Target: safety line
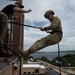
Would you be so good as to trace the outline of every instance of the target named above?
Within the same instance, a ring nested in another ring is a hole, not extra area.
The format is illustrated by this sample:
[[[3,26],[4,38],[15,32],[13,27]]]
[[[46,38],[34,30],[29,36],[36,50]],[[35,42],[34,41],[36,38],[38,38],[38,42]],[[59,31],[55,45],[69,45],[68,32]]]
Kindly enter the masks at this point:
[[[32,25],[28,25],[24,24],[26,25],[15,22],[9,22],[7,23],[12,23],[18,25],[24,26],[28,27],[35,28],[39,29],[39,27],[31,26]]]

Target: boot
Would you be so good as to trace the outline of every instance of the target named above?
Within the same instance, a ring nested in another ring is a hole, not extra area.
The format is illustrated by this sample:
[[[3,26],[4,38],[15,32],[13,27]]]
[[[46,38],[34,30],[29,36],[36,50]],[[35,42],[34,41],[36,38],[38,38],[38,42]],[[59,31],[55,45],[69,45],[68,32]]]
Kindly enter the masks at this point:
[[[30,54],[29,51],[24,51],[19,47],[17,48],[19,52],[25,61],[27,59]]]

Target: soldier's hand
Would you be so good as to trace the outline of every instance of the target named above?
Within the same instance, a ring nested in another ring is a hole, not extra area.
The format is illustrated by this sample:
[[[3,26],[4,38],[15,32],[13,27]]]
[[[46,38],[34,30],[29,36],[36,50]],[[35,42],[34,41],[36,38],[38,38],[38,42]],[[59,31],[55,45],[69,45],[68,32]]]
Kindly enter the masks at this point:
[[[40,27],[38,28],[42,31],[46,31],[44,29],[44,27]]]
[[[28,8],[28,12],[31,12],[33,10],[29,9]]]

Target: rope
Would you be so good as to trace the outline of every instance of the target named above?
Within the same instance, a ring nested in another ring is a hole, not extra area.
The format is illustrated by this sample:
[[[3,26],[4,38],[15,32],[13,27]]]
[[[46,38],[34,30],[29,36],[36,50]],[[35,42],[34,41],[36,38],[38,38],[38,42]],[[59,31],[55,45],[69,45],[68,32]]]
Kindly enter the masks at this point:
[[[59,63],[60,61],[60,47],[58,42],[57,46],[58,44],[58,53]],[[59,66],[59,71],[60,75],[61,75],[61,62]]]
[[[21,24],[16,22],[9,22],[7,23],[12,23],[18,25],[24,26],[28,27],[35,28],[39,29],[39,27],[32,26],[28,25]]]

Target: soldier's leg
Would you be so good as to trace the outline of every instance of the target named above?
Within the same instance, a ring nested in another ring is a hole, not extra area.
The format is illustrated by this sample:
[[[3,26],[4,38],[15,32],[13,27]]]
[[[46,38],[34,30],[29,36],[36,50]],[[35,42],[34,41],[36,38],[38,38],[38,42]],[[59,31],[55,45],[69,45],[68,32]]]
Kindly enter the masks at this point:
[[[25,60],[30,54],[37,52],[35,51],[39,51],[39,50],[44,48],[48,46],[56,44],[60,42],[60,39],[58,35],[54,34],[55,35],[48,35],[48,36],[41,39],[35,42],[28,50],[24,52],[21,48],[18,48],[18,49]]]
[[[5,44],[6,38],[8,27],[8,18],[4,13],[0,12],[0,42],[1,44]],[[7,51],[7,50],[2,47],[1,46],[0,44],[0,55],[3,54],[2,56],[6,56],[7,54],[9,57],[10,53],[8,52]],[[7,45],[7,44],[6,43],[6,45]]]
[[[60,39],[58,35],[54,34],[52,35],[48,35],[48,36],[41,39],[35,42],[28,50],[30,53],[35,53],[35,52],[40,50],[41,49],[46,48],[44,47],[50,46],[56,44],[60,42]]]
[[[7,31],[8,27],[8,18],[5,14],[1,12],[0,15],[0,43],[4,44],[4,42],[6,38]]]

